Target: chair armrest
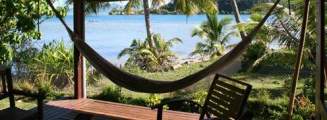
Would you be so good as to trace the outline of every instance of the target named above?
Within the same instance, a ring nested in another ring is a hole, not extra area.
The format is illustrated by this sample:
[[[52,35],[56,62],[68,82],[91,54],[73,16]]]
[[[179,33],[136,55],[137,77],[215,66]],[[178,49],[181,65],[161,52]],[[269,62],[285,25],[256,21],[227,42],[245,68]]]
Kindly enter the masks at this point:
[[[27,91],[15,90],[16,89],[12,90],[14,95],[20,95],[28,97],[37,98],[39,95],[39,93],[25,92]]]
[[[202,105],[201,105],[198,103],[188,99],[172,99],[170,100],[165,100],[161,101],[161,103],[151,107],[153,109],[159,108],[164,106],[166,105],[170,105],[180,103],[190,103],[188,104],[193,105],[197,107],[201,107],[202,109]]]

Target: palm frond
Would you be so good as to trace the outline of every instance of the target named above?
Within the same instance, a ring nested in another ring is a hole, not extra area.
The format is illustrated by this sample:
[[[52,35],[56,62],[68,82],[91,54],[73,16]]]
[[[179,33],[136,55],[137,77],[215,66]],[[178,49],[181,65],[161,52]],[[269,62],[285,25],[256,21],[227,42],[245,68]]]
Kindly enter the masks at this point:
[[[124,49],[118,54],[117,58],[120,59],[122,57],[131,53],[131,49],[130,48],[126,48]]]
[[[139,8],[139,6],[143,3],[139,0],[129,0],[127,4],[125,6],[124,10],[127,14],[131,14],[133,11],[133,9],[138,8]]]

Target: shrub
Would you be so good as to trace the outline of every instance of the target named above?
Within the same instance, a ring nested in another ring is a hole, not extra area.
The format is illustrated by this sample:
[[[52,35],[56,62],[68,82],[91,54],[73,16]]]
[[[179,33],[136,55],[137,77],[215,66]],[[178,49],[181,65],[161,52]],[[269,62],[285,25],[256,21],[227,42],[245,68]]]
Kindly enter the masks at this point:
[[[155,94],[151,94],[147,99],[146,97],[145,103],[146,101],[146,106],[150,107],[154,106],[158,104],[160,104],[160,103],[162,99],[160,95]]]
[[[262,58],[261,58],[260,62],[255,65],[253,69],[255,73],[256,72],[266,74],[291,74],[293,71],[296,60],[296,54],[294,51],[287,49],[278,49],[280,50],[273,51],[270,53],[266,53],[266,55]],[[313,67],[313,64],[305,57],[304,56],[302,65],[303,65],[301,73],[301,76],[306,76],[310,75]]]
[[[149,72],[166,71],[171,69],[172,67],[172,63],[176,58],[175,54],[171,51],[171,49],[175,44],[180,43],[183,41],[179,38],[175,38],[167,41],[158,34],[155,34],[151,35],[151,38],[147,38],[145,41],[137,40],[138,39],[133,40],[130,46],[130,47],[124,49],[119,53],[118,58],[120,58],[128,54],[128,58],[125,64],[125,66],[133,66],[137,65],[140,69],[145,70]],[[154,47],[151,47],[150,43],[148,42],[151,40],[155,43]]]
[[[108,87],[105,87],[99,95],[93,97],[96,99],[98,99],[108,101],[116,102],[125,103],[126,97],[122,94],[121,89],[120,87],[106,86]]]
[[[254,62],[265,54],[267,53],[267,48],[265,44],[261,42],[257,42],[253,44],[248,48],[243,56],[242,63],[242,71],[247,71],[254,63]]]
[[[306,120],[311,118],[311,116],[315,111],[315,106],[310,100],[310,99],[302,95],[298,95],[296,98],[295,105],[296,105],[295,107],[294,114],[299,116],[304,120],[304,119]],[[296,118],[300,120],[302,119],[298,118]]]
[[[193,101],[198,102],[196,103],[204,104],[205,100],[207,96],[207,92],[203,90],[198,90],[200,91],[196,91],[196,92],[192,94],[192,97]]]
[[[37,83],[46,83],[42,81],[45,81],[59,88],[63,88],[67,86],[68,85],[72,85],[73,83],[72,78],[73,80],[73,54],[72,49],[66,47],[64,42],[63,41],[59,41],[59,42],[54,41],[50,43],[43,46],[40,52],[28,64],[31,72],[34,76],[31,76],[39,82]]]
[[[310,101],[314,101],[315,95],[315,81],[313,79],[314,76],[313,76],[310,78],[304,79],[303,91],[304,96],[308,97]]]
[[[160,95],[154,94],[152,94],[146,98],[138,97],[140,98],[134,98],[125,96],[122,92],[122,91],[121,87],[113,86],[108,86],[104,88],[101,93],[92,97],[92,98],[101,100],[115,102],[127,104],[137,105],[150,107],[156,105],[160,103],[162,99]]]
[[[35,57],[34,57],[29,61],[25,64],[27,64],[30,75],[31,82],[35,82],[39,84],[48,83],[54,88],[51,89],[62,89],[73,86],[73,66],[74,62],[73,57],[73,49],[69,46],[67,46],[65,42],[62,40],[60,41],[54,41],[44,45],[40,51],[36,53]],[[97,71],[86,61],[86,77],[88,81],[89,84],[95,84],[101,77],[100,73]]]

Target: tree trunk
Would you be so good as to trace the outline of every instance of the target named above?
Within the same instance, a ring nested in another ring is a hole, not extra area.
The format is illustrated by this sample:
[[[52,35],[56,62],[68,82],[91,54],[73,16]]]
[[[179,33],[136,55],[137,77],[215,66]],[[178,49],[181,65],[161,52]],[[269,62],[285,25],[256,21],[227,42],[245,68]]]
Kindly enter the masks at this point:
[[[306,33],[308,21],[309,13],[309,6],[310,2],[309,0],[305,0],[304,16],[303,19],[300,37],[300,43],[298,47],[296,64],[295,65],[295,70],[293,74],[293,78],[292,83],[290,97],[289,95],[290,99],[288,109],[288,120],[292,120],[294,105],[295,107],[294,103],[296,95],[297,82],[299,78],[301,67],[303,56],[304,47],[305,43]]]
[[[233,12],[235,17],[236,23],[241,23],[240,14],[236,0],[230,0],[230,2],[234,11],[235,12]],[[246,33],[242,30],[240,30],[240,34],[242,39],[244,39],[246,35]]]
[[[149,1],[147,0],[143,0],[144,12],[145,21],[146,27],[147,36],[149,44],[151,48],[154,48],[154,44],[152,39],[151,36],[151,31],[150,16]]]

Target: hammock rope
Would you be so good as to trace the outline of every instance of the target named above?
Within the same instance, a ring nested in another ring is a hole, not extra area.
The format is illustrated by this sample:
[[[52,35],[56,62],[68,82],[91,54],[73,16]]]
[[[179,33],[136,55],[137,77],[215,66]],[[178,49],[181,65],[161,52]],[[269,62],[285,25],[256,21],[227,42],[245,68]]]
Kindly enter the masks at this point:
[[[77,37],[73,31],[69,28],[67,24],[60,15],[53,5],[50,0],[46,0],[49,5],[54,12],[56,16],[64,26],[75,46],[88,61],[100,72],[108,78],[114,83],[120,86],[130,90],[138,92],[151,93],[165,93],[174,91],[185,88],[199,81],[208,76],[216,73],[224,68],[230,64],[239,57],[247,48],[251,43],[256,34],[264,24],[272,13],[273,11],[281,0],[277,0],[264,17],[250,33],[246,36],[242,40],[238,45],[229,52],[223,56],[218,60],[207,67],[197,72],[178,80],[170,81],[172,80],[167,80],[163,81],[150,79],[131,74],[120,69],[105,59],[90,46],[84,41]]]

